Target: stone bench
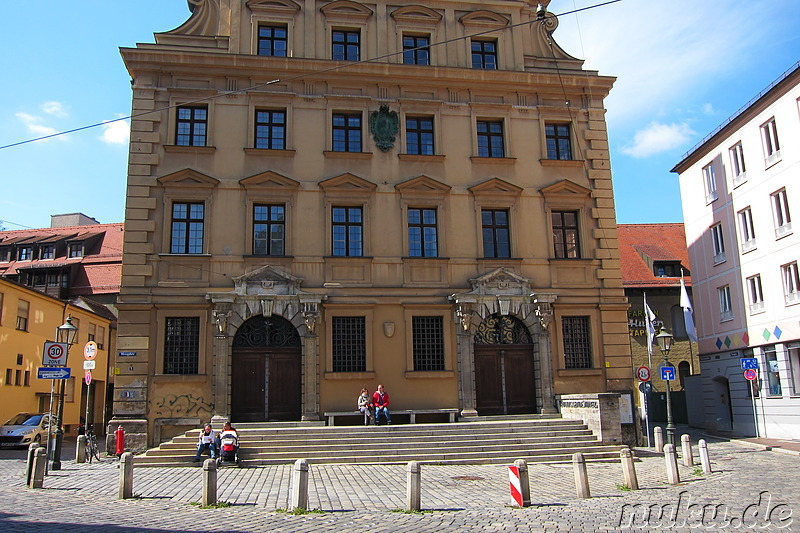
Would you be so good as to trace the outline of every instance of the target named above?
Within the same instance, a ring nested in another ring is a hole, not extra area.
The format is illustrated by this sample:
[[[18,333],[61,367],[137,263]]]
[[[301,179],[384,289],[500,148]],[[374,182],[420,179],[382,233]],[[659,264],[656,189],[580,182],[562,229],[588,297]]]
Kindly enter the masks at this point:
[[[448,415],[448,421],[452,423],[456,421],[459,410],[454,408],[452,409],[395,409],[389,408],[390,416],[401,415],[409,415],[411,424],[416,424],[416,415],[435,414],[444,414]],[[333,426],[336,417],[350,417],[354,416],[363,417],[364,415],[357,409],[352,411],[347,411],[325,412],[324,415],[327,419],[327,426]]]

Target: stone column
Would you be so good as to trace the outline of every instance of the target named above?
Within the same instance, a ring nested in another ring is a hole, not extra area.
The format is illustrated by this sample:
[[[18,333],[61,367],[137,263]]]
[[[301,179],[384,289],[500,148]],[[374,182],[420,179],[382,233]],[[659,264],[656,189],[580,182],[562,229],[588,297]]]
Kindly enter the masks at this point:
[[[472,340],[473,334],[470,330],[464,330],[460,324],[458,324],[458,358],[459,384],[461,404],[461,411],[460,416],[465,418],[470,417],[474,417],[478,415],[476,408],[475,378],[474,363],[474,345]]]
[[[539,409],[542,414],[554,414],[558,413],[555,403],[554,393],[552,361],[550,332],[549,329],[541,329],[537,336],[539,355],[539,372],[540,376],[542,404]]]
[[[230,376],[231,348],[232,340],[229,336],[215,332],[213,343],[214,371],[213,385],[214,393],[214,412],[211,421],[216,427],[225,422],[230,420]]]
[[[301,419],[304,421],[316,421],[320,419],[319,410],[319,397],[318,393],[319,385],[319,348],[318,337],[315,332],[309,332],[302,337],[303,347],[303,367],[304,371],[303,380],[303,411]]]

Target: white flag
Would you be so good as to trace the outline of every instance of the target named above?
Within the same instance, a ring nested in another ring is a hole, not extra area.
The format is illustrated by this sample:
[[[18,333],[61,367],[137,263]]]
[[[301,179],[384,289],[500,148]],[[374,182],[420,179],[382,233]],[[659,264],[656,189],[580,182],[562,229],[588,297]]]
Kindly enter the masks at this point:
[[[648,355],[652,357],[652,348],[655,336],[655,332],[654,321],[656,320],[656,316],[653,312],[649,307],[646,301],[646,295],[647,294],[643,293],[644,308],[647,332],[647,337]]]
[[[693,320],[692,311],[692,306],[688,296],[684,282],[683,275],[681,278],[681,284],[680,305],[683,310],[686,332],[691,341],[698,342],[697,334]]]

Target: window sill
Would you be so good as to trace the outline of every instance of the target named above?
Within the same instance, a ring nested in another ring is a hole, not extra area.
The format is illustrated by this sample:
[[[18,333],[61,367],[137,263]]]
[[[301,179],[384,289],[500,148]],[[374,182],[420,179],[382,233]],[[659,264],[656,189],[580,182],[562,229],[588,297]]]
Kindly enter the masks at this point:
[[[159,253],[158,256],[161,257],[178,257],[185,258],[190,257],[209,258],[213,255],[204,253],[202,254],[192,254],[188,253],[184,254],[172,253]]]
[[[557,373],[559,377],[582,376],[598,376],[603,375],[603,369],[595,368],[591,368],[589,369],[558,369]]]
[[[540,159],[540,165],[548,167],[561,167],[582,168],[586,162],[583,160],[579,160],[575,159],[571,160],[545,159]]]
[[[327,158],[340,159],[361,159],[366,160],[372,158],[373,154],[372,152],[363,152],[327,151],[323,151],[323,155]]]
[[[522,258],[512,257],[505,258],[499,257],[480,257],[475,259],[480,262],[520,262],[523,260]]]
[[[247,254],[242,257],[247,258],[254,258],[277,259],[292,259],[295,257],[291,255],[280,255],[258,254]]]
[[[398,158],[400,161],[423,162],[443,162],[446,156],[436,154],[432,155],[412,154],[398,154]]]
[[[579,257],[573,258],[567,258],[551,257],[548,261],[555,262],[582,262],[591,263],[592,261],[591,259]]]
[[[297,151],[293,150],[283,149],[285,150],[275,149],[249,148],[243,148],[244,152],[248,155],[262,156],[283,157],[293,157]]]
[[[376,375],[374,371],[365,371],[361,372],[324,372],[324,379],[329,380],[370,380],[375,379],[375,375]]]
[[[472,163],[481,164],[500,164],[511,165],[516,162],[516,158],[506,157],[491,157],[471,156],[470,159]]]
[[[442,371],[406,371],[404,377],[407,379],[450,379],[455,377],[455,372],[451,370],[446,370]]]
[[[206,154],[212,154],[216,151],[216,147],[212,146],[194,146],[172,145],[162,145],[165,152],[170,153],[191,153],[195,154],[199,153]]]
[[[205,374],[156,374],[152,376],[153,383],[160,383],[180,381],[181,382],[204,382],[210,377]]]
[[[429,256],[406,256],[401,258],[405,261],[407,260],[413,262],[432,261],[447,261],[451,258],[448,257],[436,256],[435,257]]]

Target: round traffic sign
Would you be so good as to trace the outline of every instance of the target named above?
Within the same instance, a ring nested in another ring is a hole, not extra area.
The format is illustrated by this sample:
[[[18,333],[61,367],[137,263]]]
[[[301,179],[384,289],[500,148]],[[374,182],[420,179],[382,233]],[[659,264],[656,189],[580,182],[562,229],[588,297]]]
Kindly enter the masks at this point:
[[[752,381],[756,379],[757,379],[757,371],[753,369],[748,369],[744,371],[744,377],[748,380]]]
[[[85,373],[84,380],[87,386],[91,384],[92,380],[92,374],[90,370],[87,370]]]
[[[65,353],[61,345],[57,344],[51,344],[48,349],[48,357],[53,360],[59,360]]]
[[[651,380],[651,373],[649,367],[645,366],[641,366],[637,368],[636,374],[639,380],[645,382]]]
[[[653,389],[653,387],[652,383],[648,382],[643,382],[639,384],[639,389],[643,394],[648,394],[652,393]]]
[[[92,360],[96,358],[98,347],[95,341],[90,341],[85,344],[84,351],[84,356],[86,360]]]

